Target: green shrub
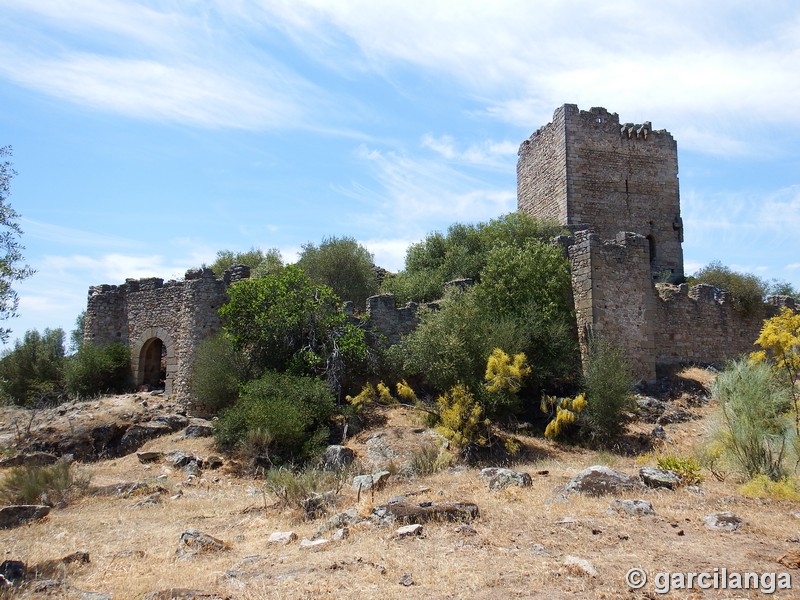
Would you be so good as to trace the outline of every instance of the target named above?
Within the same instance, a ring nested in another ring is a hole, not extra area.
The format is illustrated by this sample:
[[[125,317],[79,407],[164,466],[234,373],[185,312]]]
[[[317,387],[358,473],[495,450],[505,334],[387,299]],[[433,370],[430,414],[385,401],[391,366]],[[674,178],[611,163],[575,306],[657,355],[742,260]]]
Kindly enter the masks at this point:
[[[792,418],[789,413],[792,405],[791,396],[785,385],[781,384],[767,363],[750,364],[745,361],[736,361],[718,375],[712,387],[712,394],[720,405],[720,425],[716,435],[716,443],[720,444],[726,457],[751,479],[763,474],[774,481],[780,481],[787,473],[789,464],[793,464],[796,438]]]
[[[769,291],[769,284],[755,275],[737,272],[723,265],[719,261],[715,261],[695,273],[689,280],[689,285],[706,284],[714,286],[718,291],[727,290],[731,296],[731,302],[735,310],[746,315],[762,314],[763,310],[765,297]]]
[[[192,367],[191,382],[192,402],[195,407],[204,412],[214,414],[234,404],[238,397],[240,383],[246,379],[246,363],[243,356],[237,352],[229,339],[223,335],[217,335],[203,341],[198,347]]]
[[[759,475],[740,487],[740,492],[745,496],[757,498],[769,498],[794,502],[800,502],[800,485],[796,479],[788,477],[784,477],[776,481],[771,479],[765,475]]]
[[[114,343],[103,345],[96,345],[89,343],[84,343],[79,348],[76,353],[68,358],[65,371],[66,389],[71,394],[84,397],[95,396],[102,393],[119,393],[127,391],[131,385],[130,356],[129,348],[125,344],[119,343]]]
[[[59,402],[64,396],[64,333],[62,329],[51,330],[46,328],[42,335],[37,330],[26,331],[23,340],[17,340],[13,349],[4,352],[0,361],[0,391],[6,400],[21,406],[32,406]]]
[[[353,301],[357,310],[364,310],[366,303],[366,299],[378,292],[378,278],[373,269],[373,255],[352,237],[330,237],[324,239],[318,247],[311,243],[304,245],[300,254],[297,264],[314,284],[329,286],[337,296],[343,300]]]
[[[223,411],[215,424],[215,434],[217,442],[224,450],[241,452],[243,459],[258,469],[289,463],[303,463],[312,459],[320,453],[328,442],[329,435],[328,422],[334,411],[334,399],[330,388],[323,382],[315,378],[270,372],[243,386],[239,399],[233,406]]]
[[[627,361],[622,351],[603,338],[595,336],[590,340],[583,378],[583,387],[586,403],[579,416],[579,422],[583,434],[594,440],[605,443],[622,434],[630,413],[636,408],[632,393],[632,379]]]
[[[64,506],[75,493],[88,485],[88,479],[83,480],[75,478],[70,465],[64,461],[59,461],[52,465],[36,467],[30,467],[22,466],[9,469],[0,485],[0,504],[45,504],[49,506]]]
[[[433,474],[443,470],[451,466],[455,457],[450,452],[434,441],[430,441],[425,443],[415,450],[412,455],[410,464],[412,472],[419,476],[425,476]]]
[[[336,497],[343,485],[343,479],[340,474],[309,468],[299,471],[294,471],[288,468],[274,468],[267,471],[265,485],[267,490],[277,498],[279,506],[303,510],[304,514],[307,518],[314,518],[325,512],[328,506],[334,504]]]
[[[697,485],[703,481],[703,477],[701,473],[701,462],[694,458],[671,454],[669,455],[659,456],[656,461],[658,467],[667,470],[677,473],[685,484],[690,485]]]

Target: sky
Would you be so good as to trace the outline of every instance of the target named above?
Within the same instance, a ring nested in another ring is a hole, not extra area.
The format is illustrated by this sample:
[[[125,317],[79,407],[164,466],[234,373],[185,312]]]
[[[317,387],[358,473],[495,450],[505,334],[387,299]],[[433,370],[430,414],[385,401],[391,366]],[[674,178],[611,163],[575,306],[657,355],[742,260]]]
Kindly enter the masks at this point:
[[[377,264],[393,271],[402,269],[407,246],[453,224],[485,221],[515,210],[517,148],[564,103],[608,108],[626,122],[652,121],[654,129],[668,129],[677,140],[686,274],[716,261],[743,272],[800,285],[800,4],[792,0],[621,1],[512,0],[0,0],[0,146],[12,145],[15,171],[9,203],[19,213],[25,260],[37,273],[17,285],[20,316],[0,324],[14,329],[9,344],[31,329],[73,329],[91,286],[143,277],[181,279],[187,269],[212,264],[218,251],[279,248],[285,261],[293,262],[303,244],[351,235],[373,253]]]

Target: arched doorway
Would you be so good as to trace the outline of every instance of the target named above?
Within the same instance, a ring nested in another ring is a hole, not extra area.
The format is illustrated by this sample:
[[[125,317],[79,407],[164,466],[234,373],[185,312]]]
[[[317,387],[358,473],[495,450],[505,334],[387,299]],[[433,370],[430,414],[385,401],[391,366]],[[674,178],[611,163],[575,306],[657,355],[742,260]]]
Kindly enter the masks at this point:
[[[139,379],[138,384],[148,386],[152,389],[160,388],[164,388],[166,379],[166,347],[161,338],[149,338],[142,346],[139,356]]]

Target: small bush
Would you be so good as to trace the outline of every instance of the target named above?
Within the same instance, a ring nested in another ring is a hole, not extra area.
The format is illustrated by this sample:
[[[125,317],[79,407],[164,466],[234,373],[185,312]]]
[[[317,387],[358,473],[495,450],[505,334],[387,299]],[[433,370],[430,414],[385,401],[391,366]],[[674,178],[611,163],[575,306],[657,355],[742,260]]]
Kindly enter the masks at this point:
[[[15,467],[10,469],[0,484],[0,504],[45,504],[49,506],[65,506],[73,495],[88,484],[88,480],[76,479],[69,464],[63,460],[52,465],[37,467]]]
[[[580,413],[579,423],[583,432],[592,439],[602,442],[608,442],[622,433],[630,413],[636,408],[632,393],[632,379],[628,364],[622,351],[603,338],[594,337],[590,343],[583,379],[583,387],[586,398],[586,405]]]
[[[577,421],[586,404],[584,393],[573,398],[557,398],[545,395],[542,399],[540,407],[541,411],[552,415],[551,420],[546,427],[544,434],[546,438],[555,440],[569,432]]]
[[[411,458],[411,469],[416,475],[425,476],[433,474],[447,468],[452,465],[454,458],[452,454],[435,442],[432,441],[424,444],[414,451]]]
[[[334,504],[335,500],[343,485],[343,477],[334,473],[310,468],[297,472],[287,468],[275,468],[266,472],[266,489],[277,498],[279,506],[286,508],[301,509],[307,518],[314,518],[325,512],[328,506]]]
[[[677,473],[685,484],[690,485],[696,485],[702,482],[703,478],[701,472],[701,464],[697,459],[690,457],[684,457],[676,455],[665,455],[657,458],[656,463],[659,468],[669,470]]]
[[[796,480],[788,477],[784,477],[775,481],[764,475],[759,475],[740,487],[740,492],[745,496],[757,498],[770,498],[778,500],[783,500],[795,502],[800,502],[800,486]]]
[[[716,443],[720,444],[727,458],[752,479],[762,474],[777,482],[787,474],[787,465],[792,461],[795,441],[793,422],[788,413],[791,407],[791,397],[785,385],[781,385],[767,363],[749,364],[744,361],[736,361],[718,375],[712,387],[712,394],[720,402],[720,426],[716,436]]]
[[[334,400],[332,392],[325,383],[315,378],[268,372],[260,378],[245,385],[238,401],[235,405],[223,411],[215,424],[215,434],[217,442],[224,450],[241,452],[244,460],[253,462],[257,466],[276,466],[288,463],[304,463],[321,453],[328,441],[329,435],[328,422],[334,411]]]
[[[131,384],[130,359],[130,352],[127,346],[121,343],[113,343],[105,345],[96,345],[89,343],[83,343],[75,354],[68,358],[65,371],[66,389],[70,394],[86,397],[96,396],[102,393],[119,393],[127,391]]]
[[[195,360],[192,366],[191,385],[193,405],[202,411],[214,414],[234,404],[238,396],[240,382],[245,379],[246,368],[244,357],[236,351],[228,338],[222,335],[217,335],[203,341],[198,347]]]

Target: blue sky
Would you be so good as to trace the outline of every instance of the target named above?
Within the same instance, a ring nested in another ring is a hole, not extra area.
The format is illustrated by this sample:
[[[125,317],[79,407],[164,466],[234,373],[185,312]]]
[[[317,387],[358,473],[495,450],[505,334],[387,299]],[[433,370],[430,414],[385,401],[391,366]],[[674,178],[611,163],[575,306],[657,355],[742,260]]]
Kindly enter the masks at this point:
[[[21,214],[25,258],[38,273],[18,286],[21,316],[6,323],[20,337],[27,329],[70,328],[85,305],[88,286],[141,277],[181,278],[186,269],[212,263],[218,250],[278,247],[290,262],[305,242],[319,243],[325,236],[353,236],[373,252],[377,265],[400,270],[407,245],[452,223],[486,220],[516,209],[515,155],[520,144],[564,103],[607,107],[625,121],[652,121],[655,129],[668,129],[678,141],[686,273],[717,259],[735,269],[800,285],[800,7],[795,1],[597,1],[165,0],[0,0],[0,144],[14,147],[11,205]]]

